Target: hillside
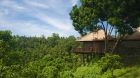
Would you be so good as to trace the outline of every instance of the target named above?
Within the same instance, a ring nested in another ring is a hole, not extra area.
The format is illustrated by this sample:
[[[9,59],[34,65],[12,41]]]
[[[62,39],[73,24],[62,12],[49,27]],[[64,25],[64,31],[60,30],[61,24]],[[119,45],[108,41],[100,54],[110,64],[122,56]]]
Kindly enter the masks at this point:
[[[80,46],[80,44],[76,42],[76,38],[72,36],[66,37],[61,37],[57,34],[53,34],[51,37],[45,38],[44,36],[40,37],[34,37],[16,36],[12,36],[10,31],[0,31],[0,78],[140,78],[140,69],[139,65],[135,66],[124,66],[124,65],[120,60],[120,56],[116,55],[107,54],[103,57],[101,58],[97,56],[88,62],[87,61],[84,65],[82,62],[81,56],[76,54],[72,53],[72,49],[76,47]]]

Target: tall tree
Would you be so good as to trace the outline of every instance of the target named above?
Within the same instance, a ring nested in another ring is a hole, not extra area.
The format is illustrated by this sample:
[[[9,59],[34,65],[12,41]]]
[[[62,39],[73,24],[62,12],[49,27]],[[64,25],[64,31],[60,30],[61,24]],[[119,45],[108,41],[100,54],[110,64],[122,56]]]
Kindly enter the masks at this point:
[[[70,13],[71,18],[73,22],[73,25],[75,29],[76,30],[82,35],[84,35],[95,30],[99,29],[103,29],[105,32],[105,51],[107,51],[107,47],[108,39],[110,39],[106,36],[110,35],[114,35],[115,34],[111,32],[116,32],[118,34],[119,38],[119,39],[125,36],[125,35],[133,33],[133,28],[137,28],[140,24],[140,9],[139,4],[140,6],[140,0],[106,0],[79,0],[81,1],[81,5],[79,6],[74,6]]]

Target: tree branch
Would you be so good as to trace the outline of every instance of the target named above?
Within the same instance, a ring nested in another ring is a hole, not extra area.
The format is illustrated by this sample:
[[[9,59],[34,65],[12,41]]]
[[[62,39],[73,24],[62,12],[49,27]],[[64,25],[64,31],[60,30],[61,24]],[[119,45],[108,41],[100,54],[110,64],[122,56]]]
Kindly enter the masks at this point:
[[[113,26],[110,31],[109,34],[110,35],[111,35],[114,28],[114,26]]]
[[[109,33],[107,32],[108,28],[108,21],[106,27],[106,32]]]
[[[106,32],[105,27],[103,23],[103,21],[100,21],[102,25],[104,31]]]

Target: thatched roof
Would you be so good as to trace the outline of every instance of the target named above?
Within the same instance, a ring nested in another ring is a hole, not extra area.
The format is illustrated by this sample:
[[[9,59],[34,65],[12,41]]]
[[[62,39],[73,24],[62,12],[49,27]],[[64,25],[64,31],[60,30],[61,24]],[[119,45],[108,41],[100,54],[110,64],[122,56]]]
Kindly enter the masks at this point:
[[[77,41],[93,41],[104,40],[105,38],[105,34],[104,30],[99,30],[96,32],[92,32],[84,36],[80,37]],[[124,39],[131,40],[139,40],[140,38],[140,27],[138,27],[135,32],[131,35],[128,36]],[[107,36],[111,39],[113,38],[111,36]]]
[[[105,38],[105,34],[104,30],[99,30],[96,32],[92,32],[84,36],[83,36],[76,41],[89,41],[100,40],[104,40]]]
[[[128,36],[127,39],[140,39],[140,27],[139,27],[135,30],[137,31],[133,33],[133,34]]]

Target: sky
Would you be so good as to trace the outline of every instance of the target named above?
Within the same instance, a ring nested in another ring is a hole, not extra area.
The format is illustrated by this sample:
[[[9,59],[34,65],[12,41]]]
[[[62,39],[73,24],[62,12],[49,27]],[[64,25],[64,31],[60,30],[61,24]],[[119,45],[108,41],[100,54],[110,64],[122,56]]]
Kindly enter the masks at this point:
[[[70,12],[73,6],[79,3],[79,0],[0,0],[0,30],[8,30],[12,31],[13,35],[28,36],[36,36],[38,37],[43,35],[47,37],[52,35],[52,33],[57,33],[61,36],[62,36],[66,37],[71,35],[78,36],[79,36],[78,32],[74,30],[74,28],[72,25],[72,20],[70,20],[69,12]]]

